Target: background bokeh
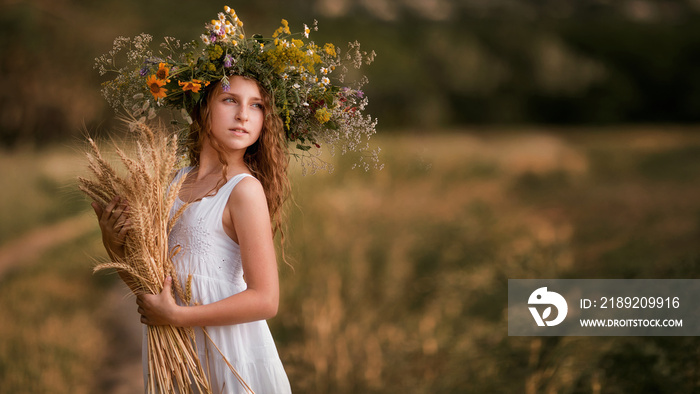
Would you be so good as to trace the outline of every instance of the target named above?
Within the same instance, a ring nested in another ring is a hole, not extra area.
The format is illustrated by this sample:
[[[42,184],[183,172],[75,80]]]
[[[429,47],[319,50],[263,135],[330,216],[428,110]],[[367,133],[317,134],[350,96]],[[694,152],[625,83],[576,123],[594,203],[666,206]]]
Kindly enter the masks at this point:
[[[279,315],[269,322],[296,393],[561,392],[573,393],[694,392],[700,388],[700,342],[694,337],[594,337],[526,338],[507,336],[506,294],[508,278],[694,278],[700,274],[700,126],[700,2],[696,0],[491,0],[282,0],[232,3],[250,33],[271,34],[284,17],[292,27],[319,20],[316,42],[342,43],[356,39],[379,55],[367,70],[369,111],[380,120],[374,145],[382,148],[383,171],[351,171],[351,158],[330,156],[335,172],[302,177],[295,163],[292,172],[295,204],[290,205],[287,252],[294,269],[280,264],[282,302]],[[218,1],[54,0],[0,0],[0,306],[0,393],[127,393],[140,391],[140,328],[133,301],[115,275],[91,274],[94,261],[105,257],[88,201],[77,192],[76,177],[87,172],[82,152],[86,133],[107,140],[124,136],[98,90],[102,80],[93,68],[94,58],[110,50],[113,38],[147,32],[156,37],[195,38],[224,4]]]

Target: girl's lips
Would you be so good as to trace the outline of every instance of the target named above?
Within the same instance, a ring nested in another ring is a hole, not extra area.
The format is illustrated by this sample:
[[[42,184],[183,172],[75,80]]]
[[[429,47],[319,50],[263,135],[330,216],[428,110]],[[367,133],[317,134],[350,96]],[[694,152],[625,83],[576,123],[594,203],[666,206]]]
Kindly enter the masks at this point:
[[[249,133],[245,130],[243,129],[229,129],[233,134],[238,135],[245,135]]]

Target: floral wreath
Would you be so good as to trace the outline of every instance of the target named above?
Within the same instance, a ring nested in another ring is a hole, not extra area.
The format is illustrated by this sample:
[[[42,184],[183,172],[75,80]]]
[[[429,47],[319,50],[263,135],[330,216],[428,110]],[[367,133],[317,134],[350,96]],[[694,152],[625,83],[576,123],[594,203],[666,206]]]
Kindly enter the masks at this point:
[[[312,29],[305,25],[301,33],[292,33],[286,20],[268,39],[260,35],[246,36],[241,21],[232,8],[225,6],[216,19],[205,25],[206,31],[199,39],[184,44],[171,37],[165,37],[156,54],[149,46],[153,37],[145,33],[132,38],[116,37],[112,50],[96,59],[95,67],[101,75],[111,72],[118,74],[115,78],[103,83],[103,96],[117,112],[123,111],[136,124],[155,118],[162,108],[178,109],[186,122],[192,124],[190,115],[194,107],[204,99],[207,85],[220,82],[225,92],[229,86],[229,77],[236,75],[251,77],[260,82],[273,98],[273,112],[283,120],[286,140],[295,144],[297,157],[319,157],[321,144],[328,144],[333,154],[338,147],[342,153],[369,151],[368,138],[376,132],[376,119],[364,114],[368,101],[361,88],[368,81],[364,75],[356,83],[344,85],[349,66],[359,69],[364,64],[371,64],[376,53],[361,51],[359,42],[349,43],[348,50],[342,57],[340,49],[329,42],[321,46],[308,39]],[[378,161],[377,148],[369,154],[376,167]],[[370,167],[364,156],[359,158],[366,170]],[[312,30],[318,30],[316,20]],[[317,151],[316,155],[310,154],[311,149]]]

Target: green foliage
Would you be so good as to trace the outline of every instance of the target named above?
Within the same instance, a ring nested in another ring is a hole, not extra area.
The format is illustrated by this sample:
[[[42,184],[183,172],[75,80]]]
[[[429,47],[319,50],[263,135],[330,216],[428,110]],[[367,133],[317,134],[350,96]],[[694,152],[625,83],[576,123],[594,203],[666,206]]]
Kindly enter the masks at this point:
[[[403,2],[396,2],[397,18],[391,21],[380,20],[356,1],[350,1],[344,16],[321,15],[312,3],[275,1],[262,3],[244,2],[234,5],[252,32],[269,32],[285,16],[296,29],[319,20],[318,42],[348,42],[356,39],[379,54],[374,64],[366,70],[370,81],[366,89],[371,100],[368,112],[380,119],[380,128],[429,127],[481,123],[511,123],[596,124],[642,122],[696,122],[700,120],[700,74],[696,49],[700,43],[700,17],[689,1],[643,2],[654,11],[646,21],[626,16],[627,3],[587,1],[577,2],[480,2],[478,8],[473,1],[448,2],[453,10],[445,20],[432,20]],[[0,7],[0,67],[4,89],[0,93],[0,145],[9,146],[20,144],[43,144],[77,134],[83,122],[92,128],[112,118],[99,94],[101,78],[91,70],[95,57],[109,50],[109,44],[116,35],[133,36],[145,31],[160,36],[197,37],[202,31],[201,21],[210,20],[223,3],[183,3],[176,6],[162,0],[143,2],[134,0],[90,2],[73,0],[54,5],[56,12],[45,12],[40,2],[11,2]]]

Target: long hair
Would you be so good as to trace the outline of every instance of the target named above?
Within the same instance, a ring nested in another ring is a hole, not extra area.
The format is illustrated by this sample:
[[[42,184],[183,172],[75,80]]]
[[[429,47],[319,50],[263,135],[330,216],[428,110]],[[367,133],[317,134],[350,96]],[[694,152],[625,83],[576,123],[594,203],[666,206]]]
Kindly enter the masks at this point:
[[[264,120],[259,139],[245,150],[244,161],[250,171],[262,184],[270,213],[273,235],[280,232],[282,245],[284,241],[284,230],[283,226],[284,212],[283,206],[290,193],[291,186],[287,174],[289,159],[287,152],[287,147],[284,137],[283,123],[279,115],[275,115],[273,111],[274,105],[272,95],[255,79],[244,77],[256,82],[262,97],[264,109]],[[204,143],[207,137],[218,154],[219,160],[223,166],[222,181],[226,183],[228,164],[225,158],[224,149],[211,133],[209,100],[213,98],[220,87],[220,83],[209,85],[204,92],[205,96],[190,114],[193,121],[191,125],[187,143],[187,147],[190,163],[195,166],[199,164],[199,157]]]

